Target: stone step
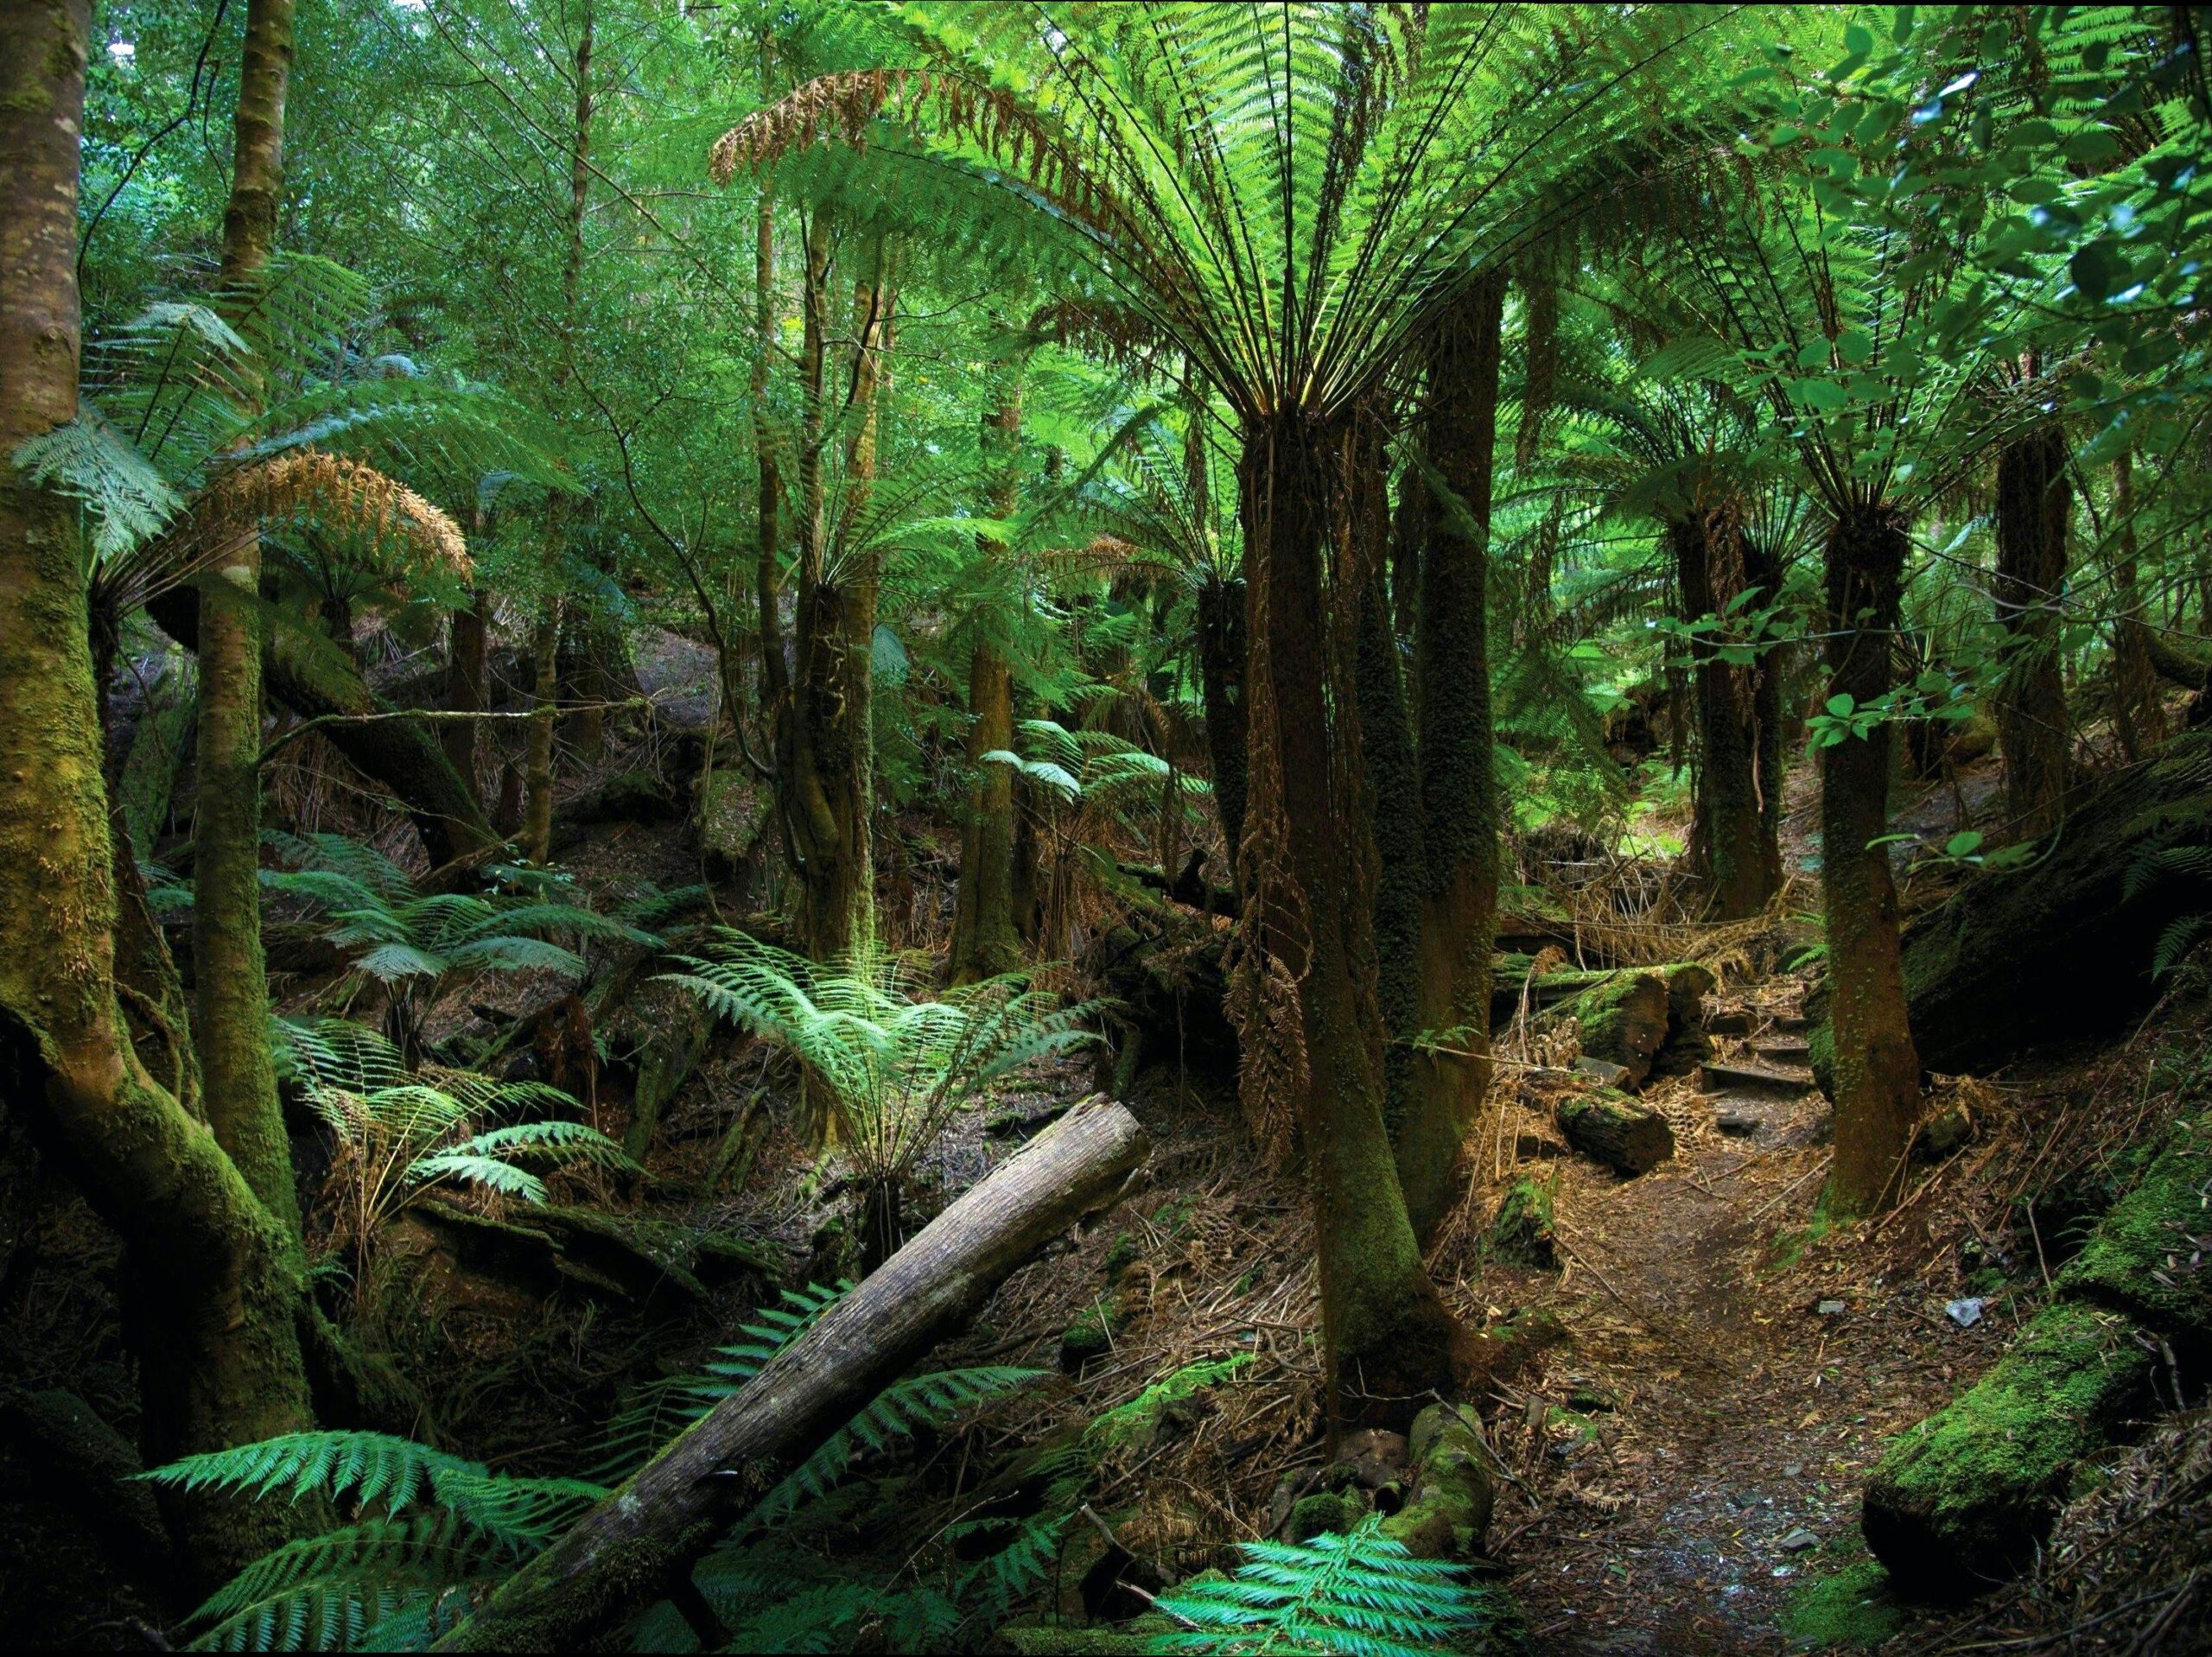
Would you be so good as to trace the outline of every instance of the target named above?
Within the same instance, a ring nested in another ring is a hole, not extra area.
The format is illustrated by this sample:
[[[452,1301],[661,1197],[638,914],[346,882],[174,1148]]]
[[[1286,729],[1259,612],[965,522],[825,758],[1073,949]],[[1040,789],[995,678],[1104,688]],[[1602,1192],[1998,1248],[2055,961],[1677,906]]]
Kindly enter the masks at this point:
[[[1808,1042],[1802,1036],[1780,1036],[1762,1038],[1752,1042],[1753,1051],[1763,1059],[1771,1063],[1786,1067],[1802,1067],[1809,1063]]]
[[[1700,1067],[1700,1090],[1706,1093],[1748,1092],[1770,1096],[1796,1097],[1811,1090],[1815,1083],[1808,1070],[1749,1063],[1708,1060]]]
[[[1802,1035],[1811,1028],[1811,1020],[1801,1013],[1787,1013],[1775,1015],[1770,1019],[1768,1026],[1771,1033],[1777,1035]]]
[[[1704,1021],[1704,1028],[1707,1034],[1739,1037],[1751,1035],[1754,1023],[1753,1016],[1746,1008],[1732,1007],[1715,1010],[1708,1013]]]

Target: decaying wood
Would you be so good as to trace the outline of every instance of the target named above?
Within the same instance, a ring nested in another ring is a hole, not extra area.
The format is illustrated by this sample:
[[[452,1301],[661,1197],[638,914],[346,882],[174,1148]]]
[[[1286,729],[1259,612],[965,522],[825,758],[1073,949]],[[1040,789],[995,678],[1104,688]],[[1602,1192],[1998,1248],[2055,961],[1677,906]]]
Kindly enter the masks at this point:
[[[1557,1119],[1562,1133],[1573,1148],[1633,1178],[1673,1156],[1675,1141],[1671,1127],[1661,1114],[1611,1089],[1601,1089],[1563,1100],[1557,1108]]]
[[[1144,1132],[1126,1108],[1099,1095],[1083,1103],[961,1197],[731,1397],[724,1400],[513,1578],[436,1649],[527,1652],[579,1649],[687,1579],[690,1567],[742,1510],[982,1305],[1002,1280],[1054,1235],[1116,1196],[1147,1152]]]

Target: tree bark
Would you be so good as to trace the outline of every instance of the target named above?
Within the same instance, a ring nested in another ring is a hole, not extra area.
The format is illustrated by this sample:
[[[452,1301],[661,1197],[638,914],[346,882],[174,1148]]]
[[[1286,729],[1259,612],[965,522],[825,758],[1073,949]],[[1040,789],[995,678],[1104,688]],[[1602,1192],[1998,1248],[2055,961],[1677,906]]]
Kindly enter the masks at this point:
[[[1611,1089],[1601,1089],[1560,1101],[1555,1116],[1563,1136],[1578,1151],[1630,1178],[1637,1177],[1675,1154],[1675,1135],[1665,1117],[1657,1111]]]
[[[1381,1019],[1376,1007],[1371,928],[1346,856],[1362,802],[1345,798],[1325,685],[1332,653],[1324,616],[1321,556],[1333,453],[1344,438],[1295,409],[1254,423],[1241,467],[1247,531],[1253,783],[1242,973],[1259,978],[1258,994],[1240,997],[1247,1087],[1287,1089],[1306,1158],[1315,1216],[1324,1329],[1335,1418],[1409,1419],[1415,1400],[1452,1385],[1461,1329],[1443,1305],[1424,1268],[1383,1118]],[[1294,1012],[1297,1050],[1284,1052],[1273,1026]],[[1274,1051],[1274,1062],[1254,1064],[1255,1049]]]
[[[1886,1206],[1899,1194],[1904,1157],[1920,1109],[1920,1065],[1908,1020],[1900,953],[1898,900],[1886,845],[1875,843],[1888,833],[1888,797],[1892,764],[1892,727],[1881,721],[1862,737],[1850,737],[1821,749],[1822,876],[1828,951],[1835,1127],[1831,1202],[1842,1213],[1862,1214]],[[1849,694],[1860,707],[1878,701],[1893,684],[1892,637],[1897,625],[1909,542],[1903,516],[1880,507],[1860,510],[1834,524],[1827,551],[1829,694]]]
[[[982,756],[1014,747],[1013,688],[1010,663],[982,614],[975,618],[969,679],[969,783],[951,952],[951,981],[963,985],[1011,971],[1020,964],[1020,940],[1014,922],[1014,773],[1002,762],[986,762]],[[982,423],[983,448],[992,475],[988,505],[995,519],[1009,519],[1017,508],[1023,362],[1018,358],[1001,367],[1002,378],[995,406]],[[1005,560],[1008,550],[1002,543],[985,538],[977,549],[986,562]]]
[[[205,1114],[217,1138],[270,1212],[296,1233],[300,1212],[266,1034],[269,1000],[260,929],[260,752],[262,739],[261,631],[257,611],[261,563],[258,532],[248,530],[223,551],[203,585],[199,644],[200,682],[193,925],[196,1042],[200,1060]],[[292,50],[292,0],[250,0],[237,105],[232,182],[225,219],[221,303],[242,308],[272,257],[282,187],[284,107]]]
[[[2058,639],[2062,596],[2067,576],[2067,536],[2072,492],[2066,478],[2067,448],[2063,433],[2054,425],[2046,425],[1999,450],[1997,483],[1997,563],[1993,589],[1998,622],[2009,636],[2006,663],[1994,710],[2005,764],[2005,802],[2012,832],[2022,840],[2043,835],[2056,827],[2063,814],[2069,782],[2070,741]]]
[[[553,790],[558,689],[557,652],[563,604],[557,594],[550,600],[533,632],[534,681],[532,710],[526,751],[522,841],[524,855],[531,862],[543,864],[550,853],[553,809]]]
[[[1216,809],[1223,831],[1231,884],[1237,879],[1244,832],[1248,789],[1248,712],[1244,669],[1248,652],[1245,582],[1209,575],[1198,590],[1197,601],[1200,682]]]
[[[1457,499],[1441,504],[1421,559],[1415,651],[1419,777],[1426,885],[1422,894],[1417,1020],[1432,1037],[1417,1055],[1414,1098],[1395,1136],[1397,1161],[1417,1235],[1426,1235],[1452,1204],[1459,1147],[1482,1103],[1491,1075],[1488,1013],[1500,867],[1488,659],[1486,592],[1504,293],[1502,276],[1476,283],[1440,321],[1432,350],[1424,442],[1438,478]]]
[[[146,1312],[142,1375],[148,1458],[216,1449],[311,1425],[295,1318],[302,1300],[296,1246],[211,1134],[139,1066],[117,1006],[112,949],[115,898],[77,507],[54,492],[26,488],[11,467],[0,475],[0,1095],[28,1110],[98,1213],[127,1241]],[[90,19],[82,0],[10,0],[0,8],[0,454],[76,416],[79,327],[75,274],[78,154]],[[225,1578],[292,1533],[308,1515],[272,1504],[192,1499],[177,1507],[194,1574],[206,1582]]]
[[[689,1569],[729,1522],[980,1306],[1010,1273],[1083,1214],[1113,1200],[1147,1151],[1142,1129],[1122,1106],[1096,1097],[1074,1109],[944,1211],[759,1373],[503,1585],[486,1605],[435,1647],[444,1651],[570,1651],[611,1635],[635,1611],[687,1584]]]
[[[488,598],[480,591],[466,608],[456,608],[452,614],[445,704],[448,711],[474,713],[484,712],[487,706],[486,605]],[[481,730],[475,721],[460,721],[447,726],[441,743],[448,765],[473,798],[477,798],[477,761]],[[484,528],[480,516],[479,532]]]
[[[2130,759],[2138,759],[2165,738],[2164,713],[2159,702],[2158,676],[2151,654],[2152,629],[2144,616],[2145,604],[2139,584],[2132,451],[2124,448],[2114,461],[2114,512],[2118,524],[2113,574],[2117,618],[2113,638],[2115,721],[2125,752]]]
[[[1779,843],[1779,689],[1773,656],[1765,652],[1747,664],[1724,660],[1716,642],[1706,638],[1694,647],[1699,742],[1691,866],[1709,887],[1713,919],[1745,919],[1762,913],[1783,884]],[[1721,614],[1745,593],[1757,587],[1769,602],[1775,597],[1775,582],[1729,511],[1699,511],[1669,529],[1685,622]]]

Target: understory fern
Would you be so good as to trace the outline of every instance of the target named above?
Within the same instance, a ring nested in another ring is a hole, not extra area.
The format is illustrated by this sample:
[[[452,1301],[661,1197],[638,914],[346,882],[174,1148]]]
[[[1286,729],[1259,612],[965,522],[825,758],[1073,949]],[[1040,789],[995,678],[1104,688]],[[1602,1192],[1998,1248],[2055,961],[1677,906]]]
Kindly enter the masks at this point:
[[[258,1500],[325,1501],[353,1515],[350,1523],[281,1546],[250,1566],[194,1612],[192,1648],[225,1651],[404,1649],[427,1646],[524,1559],[539,1551],[606,1491],[596,1484],[573,1479],[516,1477],[400,1438],[365,1432],[313,1432],[184,1458],[142,1476],[180,1489],[240,1493]]]
[[[1224,1654],[1311,1652],[1351,1657],[1421,1657],[1463,1641],[1489,1621],[1483,1590],[1468,1582],[1465,1566],[1414,1559],[1402,1545],[1382,1533],[1381,1516],[1371,1515],[1348,1534],[1322,1533],[1302,1544],[1258,1540],[1243,1545],[1245,1558],[1234,1577],[1199,1578],[1158,1598],[1156,1609],[1183,1626],[1158,1638],[1156,1648],[1165,1652]]]

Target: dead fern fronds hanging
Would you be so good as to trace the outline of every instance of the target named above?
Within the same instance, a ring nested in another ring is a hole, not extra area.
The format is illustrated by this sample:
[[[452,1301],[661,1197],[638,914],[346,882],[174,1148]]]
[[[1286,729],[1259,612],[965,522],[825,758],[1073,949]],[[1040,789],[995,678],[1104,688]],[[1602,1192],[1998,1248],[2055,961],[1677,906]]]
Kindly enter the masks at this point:
[[[466,581],[473,569],[463,532],[448,515],[413,490],[364,463],[313,448],[228,471],[195,499],[183,521],[156,546],[154,562],[186,572],[204,567],[245,535],[263,530],[288,528],[315,531],[326,549],[345,552],[363,563],[397,566],[396,573],[441,580]]]

